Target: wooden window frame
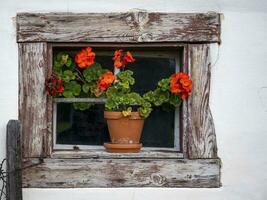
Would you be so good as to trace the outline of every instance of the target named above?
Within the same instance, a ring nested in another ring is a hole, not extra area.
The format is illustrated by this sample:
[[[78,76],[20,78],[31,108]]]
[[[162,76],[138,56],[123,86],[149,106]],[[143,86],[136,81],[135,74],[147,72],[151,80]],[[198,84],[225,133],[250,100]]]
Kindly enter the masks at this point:
[[[23,187],[46,188],[101,187],[221,187],[220,174],[221,162],[217,155],[217,148],[215,130],[213,120],[209,106],[210,84],[210,43],[220,43],[220,13],[152,13],[135,11],[126,13],[85,13],[81,14],[65,13],[18,13],[17,18],[17,39],[19,51],[19,119],[22,125],[22,140],[23,166],[34,164],[31,168],[26,168],[22,171],[23,181]],[[52,73],[52,47],[53,43],[69,43],[80,46],[89,43],[104,47],[108,42],[120,47],[132,45],[183,47],[183,66],[181,70],[190,74],[194,84],[191,96],[182,106],[181,122],[182,140],[182,153],[158,151],[145,151],[139,154],[110,154],[103,151],[72,151],[52,152],[52,98],[46,96],[44,89],[44,79]]]

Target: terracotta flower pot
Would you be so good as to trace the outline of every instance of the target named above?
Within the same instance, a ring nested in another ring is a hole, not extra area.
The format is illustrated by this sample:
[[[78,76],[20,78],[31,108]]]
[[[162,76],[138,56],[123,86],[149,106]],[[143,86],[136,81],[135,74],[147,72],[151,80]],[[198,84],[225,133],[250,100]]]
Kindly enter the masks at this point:
[[[130,116],[124,117],[121,112],[105,111],[104,114],[105,119],[106,117],[111,140],[111,143],[105,143],[104,145],[107,151],[110,152],[121,152],[119,153],[128,152],[139,152],[142,146],[142,144],[140,144],[140,140],[143,127],[144,123],[144,118],[140,116],[138,112],[132,112]]]

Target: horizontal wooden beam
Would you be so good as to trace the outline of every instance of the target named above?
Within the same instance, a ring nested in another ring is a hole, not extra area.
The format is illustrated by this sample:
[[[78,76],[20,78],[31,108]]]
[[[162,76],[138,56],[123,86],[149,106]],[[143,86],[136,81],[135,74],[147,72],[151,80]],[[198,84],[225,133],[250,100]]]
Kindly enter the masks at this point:
[[[90,149],[84,150],[62,150],[54,151],[51,156],[52,158],[61,159],[73,159],[77,158],[84,159],[96,158],[101,159],[174,159],[183,158],[183,154],[174,150],[167,150],[167,148],[149,148],[143,147],[141,151],[138,153],[108,153],[106,150],[102,149]]]
[[[17,41],[20,42],[127,42],[131,43],[148,42],[220,42],[220,14],[216,13],[157,13],[153,12],[151,13],[140,11],[135,12],[119,13],[19,13],[17,16]]]
[[[23,177],[23,188],[80,188],[103,187],[202,187],[207,188],[216,187],[220,187],[220,159],[200,159],[196,160],[176,159],[156,159],[152,160],[146,159],[45,159],[42,164],[29,168],[25,167],[39,162],[36,160],[31,160],[24,164]]]

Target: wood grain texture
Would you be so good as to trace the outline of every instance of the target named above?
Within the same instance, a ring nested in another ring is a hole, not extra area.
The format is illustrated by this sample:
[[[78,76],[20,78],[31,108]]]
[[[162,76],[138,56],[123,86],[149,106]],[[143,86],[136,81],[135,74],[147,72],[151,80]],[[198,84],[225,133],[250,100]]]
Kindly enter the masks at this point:
[[[54,151],[51,156],[51,158],[62,159],[72,159],[76,158],[81,159],[88,159],[92,158],[97,159],[144,159],[174,159],[183,158],[183,154],[179,152],[175,151],[163,150],[149,150],[145,148],[144,148],[138,153],[109,153],[105,151],[107,150],[101,149],[81,150],[77,151],[71,150],[66,150]]]
[[[47,128],[45,137],[43,137],[44,141],[43,143],[44,145],[43,150],[44,154],[46,157],[51,155],[53,148],[52,143],[53,143],[52,139],[53,133],[53,123],[52,125],[53,119],[53,98],[47,96],[46,108],[46,112]],[[48,43],[47,46],[47,58],[46,77],[50,77],[52,75],[53,71],[53,52],[52,45]]]
[[[47,47],[46,43],[20,43],[19,46],[19,119],[22,125],[22,139],[23,157],[36,157],[47,156],[49,153],[49,145],[47,144],[50,140],[51,135],[48,130],[49,123],[47,121],[47,98],[44,87],[45,79],[47,76]]]
[[[7,169],[7,200],[22,200],[22,177],[21,168],[22,162],[21,164],[22,159],[20,142],[21,138],[21,126],[18,120],[10,120],[7,125],[7,140],[6,147]]]
[[[58,188],[113,187],[208,187],[220,187],[220,159],[193,160],[177,159],[158,160],[134,159],[50,159],[45,159],[43,164],[23,170],[23,187],[28,188]],[[36,160],[31,160],[30,162],[24,164],[28,165],[39,161]]]
[[[220,15],[216,13],[151,13],[139,11],[134,12],[122,13],[21,13],[17,15],[17,41],[20,42],[103,42],[189,42],[220,42]]]
[[[180,116],[180,122],[181,126],[180,127],[181,145],[182,150],[184,158],[188,158],[188,124],[189,126],[188,119],[188,101],[183,101],[182,104]],[[183,54],[183,63],[181,67],[181,71],[187,73],[188,73],[188,53],[189,49],[188,44],[186,45],[184,45]]]
[[[185,120],[185,124],[187,135],[187,151],[189,159],[206,158],[217,158],[217,148],[215,131],[214,124],[211,112],[209,107],[210,85],[210,78],[211,74],[210,67],[210,50],[208,44],[190,44],[188,51],[188,72],[190,75],[193,82],[193,89],[188,101],[184,110]]]

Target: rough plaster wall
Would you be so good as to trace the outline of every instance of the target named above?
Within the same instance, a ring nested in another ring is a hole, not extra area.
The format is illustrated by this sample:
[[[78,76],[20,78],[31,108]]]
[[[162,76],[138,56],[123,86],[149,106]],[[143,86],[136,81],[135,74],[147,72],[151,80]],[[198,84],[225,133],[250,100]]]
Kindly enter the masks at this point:
[[[267,165],[267,147],[266,143],[267,133],[267,39],[267,3],[263,0],[250,1],[212,0],[201,1],[197,0],[148,0],[144,1],[116,0],[100,0],[96,1],[88,0],[38,0],[27,0],[23,1],[15,0],[0,0],[0,7],[0,104],[0,160],[5,156],[5,127],[8,120],[12,118],[16,119],[18,114],[18,79],[17,48],[14,22],[12,18],[19,12],[55,12],[59,11],[68,12],[114,12],[125,11],[136,8],[145,9],[152,11],[177,12],[199,12],[214,11],[224,13],[222,28],[222,46],[213,45],[213,59],[211,93],[211,107],[214,118],[217,135],[219,154],[223,161],[222,176],[223,187],[218,189],[144,189],[140,188],[122,189],[69,189],[65,190],[55,189],[24,189],[24,200],[31,200],[101,200],[107,199],[116,200],[124,199],[139,200],[157,200],[162,199],[175,200],[179,199],[198,200],[263,200],[267,199],[267,177],[266,173]]]

